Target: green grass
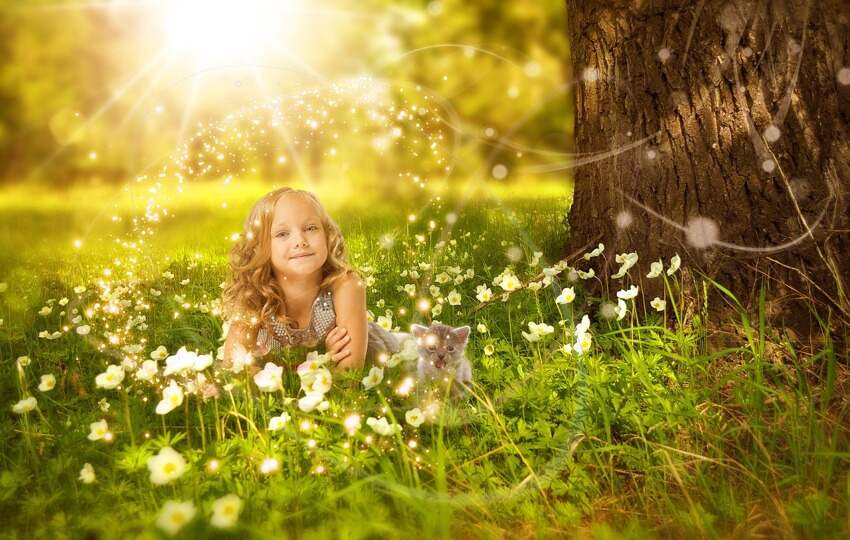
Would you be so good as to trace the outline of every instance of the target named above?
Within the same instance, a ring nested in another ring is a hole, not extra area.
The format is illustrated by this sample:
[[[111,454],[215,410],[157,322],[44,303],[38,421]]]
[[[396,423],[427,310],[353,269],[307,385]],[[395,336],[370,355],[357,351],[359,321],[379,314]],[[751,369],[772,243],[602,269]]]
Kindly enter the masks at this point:
[[[557,260],[565,243],[564,212],[570,203],[567,191],[555,185],[534,191],[526,186],[463,197],[446,189],[438,201],[353,197],[344,190],[317,190],[345,234],[354,263],[376,279],[367,296],[374,317],[393,311],[393,323],[403,329],[421,318],[401,286],[413,282],[425,296],[435,276],[452,266],[474,270],[474,278],[440,286],[443,297],[454,288],[463,295],[460,307],[445,303],[440,321],[474,327],[467,353],[474,367],[474,394],[464,403],[443,406],[437,421],[414,428],[403,421],[411,404],[393,392],[401,374],[389,367],[378,390],[363,391],[359,374],[336,377],[326,413],[303,413],[279,394],[261,396],[243,377],[218,372],[219,384],[234,383],[233,396],[201,403],[195,396],[162,418],[153,412],[159,390],[139,381],[126,385],[127,411],[123,391],[96,389],[93,378],[117,359],[75,333],[57,300],[69,297],[68,309],[93,307],[99,278],[114,283],[130,261],[110,235],[127,231],[145,198],[140,188],[116,194],[105,188],[79,188],[63,194],[23,187],[0,191],[0,280],[9,286],[0,296],[0,386],[5,417],[0,427],[0,511],[3,537],[159,537],[155,518],[166,500],[193,500],[198,512],[180,535],[250,537],[593,537],[845,537],[850,534],[847,411],[841,388],[845,373],[827,334],[819,351],[797,351],[781,330],[765,326],[764,311],[732,321],[740,332],[724,350],[709,346],[706,312],[685,312],[678,294],[688,269],[668,277],[670,320],[631,311],[623,321],[592,320],[593,347],[586,355],[565,354],[566,333],[599,298],[588,298],[577,285],[577,299],[569,306],[556,305],[552,289],[516,291],[508,300],[478,307],[475,286],[488,284],[510,264],[524,282]],[[92,314],[90,339],[142,313],[147,328],[132,331],[145,359],[160,344],[173,354],[182,346],[214,353],[221,342],[221,321],[211,313],[225,276],[229,236],[238,230],[248,205],[269,186],[245,180],[238,189],[204,183],[169,201],[172,217],[161,222],[134,266],[133,293],[151,307],[110,317]],[[148,479],[147,459],[168,444],[185,456],[190,468],[172,484],[154,487]],[[351,438],[340,424],[350,411],[393,418],[405,427],[400,435],[382,438],[365,425]],[[234,492],[245,502],[236,530],[223,534],[209,525],[212,500]],[[521,337],[529,321],[549,323],[556,331],[535,344]],[[87,440],[90,423],[106,418],[115,437],[112,443]],[[16,416],[10,409],[26,393],[38,398],[38,411]],[[265,430],[269,417],[286,410],[293,419],[281,433]],[[280,459],[281,470],[268,476],[259,473],[260,461],[271,454]],[[93,464],[98,481],[87,486],[76,478],[85,462]],[[292,371],[284,371],[285,395],[298,398],[299,383]],[[36,389],[41,373],[56,374],[57,387],[48,393]],[[54,341],[37,337],[67,324],[70,330]],[[523,249],[523,259],[512,264],[505,255],[511,245]],[[459,218],[449,234],[444,216],[454,210]],[[14,359],[28,354],[33,363],[19,370]],[[297,428],[304,418],[316,424],[308,434]],[[544,253],[539,266],[529,266],[532,251]],[[205,468],[212,457],[222,464],[214,475]],[[380,247],[387,233],[396,238],[392,249]],[[45,317],[36,313],[49,302],[54,311]],[[83,283],[89,289],[78,296],[71,289]],[[104,413],[97,403],[104,397],[111,405]],[[114,271],[109,279],[101,275],[105,265]]]

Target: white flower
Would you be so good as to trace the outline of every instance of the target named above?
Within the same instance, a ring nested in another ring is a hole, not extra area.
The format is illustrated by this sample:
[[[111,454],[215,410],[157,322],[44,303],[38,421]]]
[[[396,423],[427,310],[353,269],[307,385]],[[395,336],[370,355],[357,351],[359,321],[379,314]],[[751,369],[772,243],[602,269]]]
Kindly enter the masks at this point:
[[[165,346],[160,345],[159,347],[150,353],[150,358],[154,360],[162,360],[168,357],[168,353]]]
[[[482,323],[478,323],[477,327],[476,328],[479,333],[486,333],[488,330],[486,325]]]
[[[31,396],[31,397],[26,398],[19,401],[12,406],[12,410],[17,414],[23,414],[31,411],[35,409],[37,405],[37,401],[36,398]]]
[[[141,367],[136,373],[136,377],[138,380],[149,381],[155,376],[158,370],[157,363],[155,360],[147,360],[142,363]]]
[[[415,339],[409,338],[403,341],[401,350],[390,357],[387,363],[388,367],[392,368],[395,367],[401,363],[416,360],[419,358],[419,353],[417,348]]]
[[[304,381],[304,376],[308,373],[317,371],[330,360],[330,354],[327,353],[320,355],[315,351],[311,351],[307,356],[305,361],[298,365],[296,369],[297,374],[302,378],[302,384]]]
[[[136,354],[142,351],[143,349],[144,348],[140,345],[136,344],[129,344],[122,347],[122,351],[126,352],[128,354]]]
[[[615,307],[615,311],[618,321],[623,319],[625,317],[627,310],[626,302],[622,299],[618,299],[617,306]]]
[[[660,312],[660,311],[664,311],[666,307],[666,301],[659,298],[660,297],[655,297],[650,303],[653,308]]]
[[[645,276],[648,278],[655,278],[661,275],[661,273],[663,270],[663,264],[661,260],[650,263],[650,272]]]
[[[370,370],[368,375],[362,379],[362,383],[367,391],[368,390],[377,385],[382,381],[383,377],[383,369],[378,367],[372,367]]]
[[[492,298],[492,291],[485,285],[479,285],[476,289],[476,299],[480,302],[489,302]]]
[[[196,512],[194,504],[190,501],[179,502],[174,500],[170,500],[165,502],[157,517],[156,525],[168,534],[173,536],[189,522],[192,520]]]
[[[494,353],[495,349],[493,345],[489,344],[484,347],[484,354],[488,356],[490,356]]]
[[[86,291],[86,287],[81,285],[79,286],[77,286],[73,289],[75,293],[79,295]]]
[[[212,354],[207,354],[203,355],[197,355],[194,362],[192,367],[194,371],[199,372],[204,370],[211,366],[213,362]]]
[[[39,315],[44,316],[50,315],[52,312],[52,307],[46,306],[44,306],[38,313]]]
[[[515,275],[508,273],[502,277],[503,278],[499,281],[499,285],[504,291],[510,292],[521,288],[521,283]]]
[[[324,401],[324,394],[320,392],[310,392],[303,397],[298,400],[298,406],[301,411],[305,412],[309,412],[314,409]]]
[[[443,284],[448,282],[452,279],[451,278],[448,273],[444,272],[442,272],[435,277],[435,281],[440,284]]]
[[[301,377],[302,389],[308,393],[315,392],[323,395],[331,389],[332,385],[332,374],[327,368],[321,367],[319,369],[307,372]]]
[[[163,447],[158,454],[149,458],[147,462],[147,466],[150,472],[150,482],[157,485],[167,484],[180,477],[184,472],[187,465],[185,460],[180,453],[169,447]]]
[[[575,329],[577,333],[585,333],[589,331],[590,321],[589,317],[585,314]]]
[[[108,432],[108,425],[106,419],[101,419],[100,421],[96,422],[90,424],[90,432],[87,438],[92,441],[101,440],[105,437]]]
[[[405,415],[405,419],[407,423],[415,427],[419,427],[424,421],[424,416],[419,408],[416,408],[406,411]]]
[[[123,380],[125,375],[124,368],[119,365],[109,365],[104,373],[98,374],[95,379],[96,386],[100,388],[109,389],[115,389]]]
[[[164,415],[170,412],[181,405],[182,405],[184,397],[182,389],[176,382],[172,381],[169,385],[163,389],[163,398],[157,405],[155,410],[157,414]]]
[[[377,319],[377,325],[384,329],[384,330],[391,331],[393,326],[391,317],[383,316],[379,316]]]
[[[435,317],[439,316],[442,312],[443,305],[439,303],[432,307],[431,312],[432,318]]]
[[[636,297],[638,293],[638,286],[633,285],[627,290],[621,290],[616,293],[616,295],[619,299],[628,300],[632,299]]]
[[[461,304],[461,296],[456,290],[452,290],[447,296],[449,304],[453,306],[457,306]]]
[[[669,277],[678,270],[680,266],[681,260],[678,253],[671,258],[670,265],[666,272]]]
[[[79,480],[85,484],[90,484],[95,482],[96,478],[94,470],[90,463],[86,462],[80,472],[79,476]]]
[[[29,366],[31,362],[31,358],[28,356],[19,356],[17,359],[17,363],[21,368]]]
[[[106,398],[102,398],[98,401],[98,405],[99,409],[103,412],[108,412],[108,411],[111,406],[107,399]]]
[[[533,281],[529,283],[528,282],[527,288],[532,291],[537,291],[541,289],[543,285],[544,284],[540,281]]]
[[[599,243],[597,247],[598,248],[596,248],[590,252],[583,255],[583,259],[585,260],[589,260],[592,258],[599,256],[604,250],[604,244],[600,243]]]
[[[277,431],[283,428],[285,424],[289,422],[291,417],[287,412],[283,412],[281,415],[270,418],[268,429],[270,431]]]
[[[375,432],[383,436],[390,436],[401,431],[401,426],[397,424],[389,424],[386,418],[384,417],[377,419],[373,417],[369,417],[366,422]]]
[[[556,299],[556,303],[561,304],[567,304],[572,303],[575,299],[576,295],[574,289],[570,287],[564,288],[560,294]]]
[[[274,392],[280,390],[282,387],[282,374],[283,368],[270,362],[267,362],[263,369],[254,375],[254,381],[260,391],[267,392]]]
[[[534,251],[532,255],[532,258],[530,262],[530,266],[536,266],[539,262],[540,258],[542,257],[543,253],[538,251]]]
[[[239,343],[237,343],[234,347],[231,358],[230,371],[234,373],[241,373],[245,367],[252,365],[254,359],[252,353]],[[222,349],[221,359],[224,358]]]
[[[592,268],[585,272],[581,270],[576,270],[576,272],[579,278],[584,279],[589,279],[595,277],[595,270]]]
[[[408,284],[404,285],[403,290],[410,296],[414,296],[416,292],[416,288],[414,284]]]
[[[539,323],[529,322],[528,325],[530,333],[522,332],[523,337],[530,342],[536,342],[545,336],[554,332],[554,327],[545,323]]]
[[[163,372],[164,377],[177,373],[181,373],[192,369],[196,361],[198,356],[196,352],[188,351],[185,346],[180,348],[176,354],[168,357],[166,360],[166,366]]]
[[[229,528],[235,525],[239,517],[242,507],[242,501],[236,494],[229,494],[215,500],[212,505],[213,514],[210,520],[211,525],[217,528]]]
[[[51,374],[46,374],[41,376],[41,380],[38,389],[43,392],[51,391],[55,386],[56,382],[55,376]]]
[[[87,335],[89,334],[91,329],[89,325],[81,325],[76,328],[76,333],[79,335]]]
[[[592,344],[592,338],[590,333],[583,332],[577,335],[576,343],[572,346],[572,350],[578,354],[581,354],[589,350]]]
[[[635,251],[631,253],[619,254],[615,256],[615,261],[621,264],[621,266],[617,273],[610,276],[615,279],[622,278],[626,273],[638,260],[638,255]]]

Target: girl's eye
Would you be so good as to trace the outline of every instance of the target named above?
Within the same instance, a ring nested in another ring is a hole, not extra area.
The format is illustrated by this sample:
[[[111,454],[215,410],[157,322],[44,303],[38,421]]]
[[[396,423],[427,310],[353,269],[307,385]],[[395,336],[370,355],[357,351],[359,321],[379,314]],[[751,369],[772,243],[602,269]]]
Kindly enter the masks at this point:
[[[288,236],[289,233],[285,231],[281,231],[283,232],[280,232],[275,236],[279,237],[284,236]]]
[[[312,231],[317,230],[318,230],[318,227],[314,225],[310,225],[312,226],[308,226],[308,230]]]

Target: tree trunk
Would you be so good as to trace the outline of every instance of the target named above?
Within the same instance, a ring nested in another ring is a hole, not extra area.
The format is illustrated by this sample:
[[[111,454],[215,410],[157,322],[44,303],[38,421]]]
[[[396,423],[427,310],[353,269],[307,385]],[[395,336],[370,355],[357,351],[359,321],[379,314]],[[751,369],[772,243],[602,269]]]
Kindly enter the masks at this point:
[[[716,0],[686,1],[566,0],[575,79],[575,152],[601,154],[575,163],[575,196],[569,216],[568,254],[598,239],[606,245],[603,280],[618,270],[613,254],[638,251],[639,263],[628,273],[641,286],[646,301],[661,293],[661,279],[645,279],[650,262],[679,253],[683,267],[704,273],[731,290],[746,305],[753,301],[758,276],[769,277],[772,305],[777,305],[772,322],[807,331],[808,313],[786,301],[814,298],[823,317],[831,310],[834,329],[850,320],[850,211],[847,198],[850,179],[850,15],[849,2],[802,0]],[[710,298],[710,307],[723,304],[717,291]]]

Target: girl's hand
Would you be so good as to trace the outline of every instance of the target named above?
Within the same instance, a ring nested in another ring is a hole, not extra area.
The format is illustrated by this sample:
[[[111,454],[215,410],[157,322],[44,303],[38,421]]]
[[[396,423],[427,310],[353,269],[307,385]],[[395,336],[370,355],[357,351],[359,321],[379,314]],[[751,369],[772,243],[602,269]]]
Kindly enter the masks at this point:
[[[351,340],[346,328],[336,326],[328,334],[325,340],[325,343],[327,352],[331,354],[331,359],[336,363],[345,359],[350,355],[350,350],[346,348]]]

